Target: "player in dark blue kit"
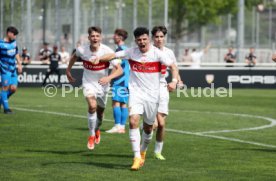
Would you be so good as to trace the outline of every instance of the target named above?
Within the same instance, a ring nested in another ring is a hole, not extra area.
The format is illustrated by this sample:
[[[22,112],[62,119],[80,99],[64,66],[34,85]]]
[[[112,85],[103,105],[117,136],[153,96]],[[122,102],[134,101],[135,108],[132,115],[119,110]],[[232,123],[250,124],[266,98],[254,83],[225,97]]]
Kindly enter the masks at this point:
[[[0,66],[1,80],[2,90],[0,96],[0,105],[3,105],[4,111],[5,114],[9,114],[13,113],[9,107],[8,100],[12,94],[14,94],[17,88],[18,81],[17,80],[16,61],[17,59],[18,73],[22,73],[22,67],[19,54],[18,53],[18,48],[16,42],[16,35],[18,34],[18,30],[14,27],[10,26],[11,27],[8,27],[6,32],[6,36],[4,39],[0,39]]]
[[[105,132],[109,133],[125,133],[125,127],[126,121],[128,117],[128,110],[127,106],[129,95],[128,89],[129,73],[129,65],[128,61],[123,59],[121,63],[121,65],[123,69],[123,74],[117,78],[115,78],[112,82],[112,96],[113,116],[115,121],[115,125],[109,130]],[[128,35],[127,31],[123,29],[116,29],[113,36],[114,42],[117,46],[116,52],[118,51],[127,49],[128,48],[124,45],[124,41],[127,39]]]

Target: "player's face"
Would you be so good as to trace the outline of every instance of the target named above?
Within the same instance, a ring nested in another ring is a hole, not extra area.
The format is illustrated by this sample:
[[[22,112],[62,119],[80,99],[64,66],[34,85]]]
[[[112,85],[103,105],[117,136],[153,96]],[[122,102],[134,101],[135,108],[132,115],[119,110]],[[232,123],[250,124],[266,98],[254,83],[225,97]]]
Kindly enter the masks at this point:
[[[116,34],[114,34],[113,39],[115,44],[119,44],[122,39],[121,36],[120,36]]]
[[[140,51],[144,53],[145,52],[147,52],[149,48],[150,42],[149,36],[146,34],[144,34],[140,36],[135,39],[135,41],[138,46]]]
[[[88,38],[90,42],[91,46],[95,48],[99,46],[101,42],[101,34],[95,31],[92,31],[92,32],[89,36]]]
[[[156,32],[153,38],[154,44],[156,47],[161,48],[164,46],[165,41],[165,37],[163,33],[164,32],[159,31],[157,32]]]
[[[16,35],[13,35],[15,34],[11,32],[7,32],[7,36],[10,41],[15,40],[16,39]]]

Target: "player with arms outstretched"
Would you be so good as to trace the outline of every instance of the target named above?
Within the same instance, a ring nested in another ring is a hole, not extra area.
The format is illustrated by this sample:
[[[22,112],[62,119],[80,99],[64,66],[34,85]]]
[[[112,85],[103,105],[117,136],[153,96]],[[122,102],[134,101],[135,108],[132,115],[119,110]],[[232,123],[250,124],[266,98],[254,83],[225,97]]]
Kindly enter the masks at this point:
[[[150,44],[149,30],[144,27],[139,27],[134,30],[134,35],[137,46],[118,52],[105,55],[94,60],[94,63],[102,62],[111,60],[115,58],[121,58],[128,59],[130,66],[129,91],[130,127],[129,134],[130,140],[134,154],[134,159],[130,170],[138,170],[142,165],[143,167],[145,161],[147,148],[152,138],[153,133],[152,132],[153,126],[157,112],[159,100],[160,86],[160,79],[161,63],[171,67],[173,80],[168,86],[169,90],[173,90],[176,88],[178,73],[177,68],[173,62],[157,48]],[[141,116],[143,116],[144,126],[142,136],[142,144],[140,148],[141,138],[139,127],[139,121]]]

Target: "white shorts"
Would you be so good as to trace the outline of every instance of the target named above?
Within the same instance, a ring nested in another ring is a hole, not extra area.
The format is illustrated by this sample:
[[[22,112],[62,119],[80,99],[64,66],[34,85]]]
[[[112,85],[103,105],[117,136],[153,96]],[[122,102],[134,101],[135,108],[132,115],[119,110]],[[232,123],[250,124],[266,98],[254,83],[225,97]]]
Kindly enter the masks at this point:
[[[105,87],[102,87],[96,86],[92,83],[83,83],[83,93],[85,97],[95,97],[97,101],[97,105],[103,108],[107,107],[106,106],[107,100],[108,89],[105,89]]]
[[[140,101],[129,103],[129,116],[138,114],[143,116],[143,119],[145,123],[149,125],[153,125],[156,117],[158,107],[158,103],[151,102],[143,100],[141,101]]]
[[[167,88],[167,84],[161,83],[160,86],[160,97],[158,109],[158,113],[162,113],[168,115],[169,97],[169,92]]]

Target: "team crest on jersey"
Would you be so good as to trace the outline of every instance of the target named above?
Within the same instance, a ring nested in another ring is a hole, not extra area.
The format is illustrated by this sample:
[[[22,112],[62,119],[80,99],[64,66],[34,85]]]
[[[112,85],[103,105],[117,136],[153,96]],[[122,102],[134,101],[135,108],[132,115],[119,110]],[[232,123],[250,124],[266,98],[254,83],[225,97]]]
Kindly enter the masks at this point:
[[[207,74],[206,73],[205,78],[208,84],[211,84],[214,80],[214,75],[212,74]]]
[[[12,50],[8,50],[7,53],[9,56],[13,56],[16,52],[16,49],[10,49]]]

